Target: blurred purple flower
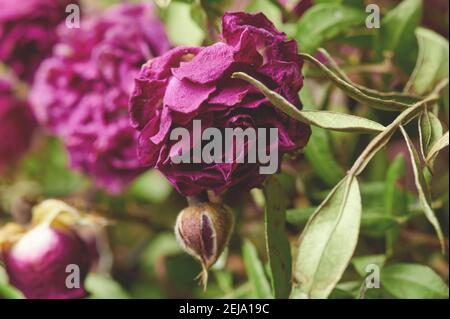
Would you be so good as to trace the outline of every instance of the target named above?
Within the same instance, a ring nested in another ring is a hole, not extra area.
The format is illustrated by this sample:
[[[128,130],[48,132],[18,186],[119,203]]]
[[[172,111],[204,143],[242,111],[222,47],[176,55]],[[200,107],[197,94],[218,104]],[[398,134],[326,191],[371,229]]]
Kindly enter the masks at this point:
[[[0,78],[0,173],[15,163],[18,159],[28,148],[31,142],[36,124],[34,117],[27,103],[16,96],[11,83],[7,79]]]
[[[185,127],[191,132],[193,119],[201,120],[203,130],[209,127],[222,128],[278,128],[279,140],[278,150],[280,154],[299,149],[307,143],[310,133],[309,127],[294,120],[275,110],[264,96],[245,81],[230,78],[234,71],[243,71],[261,80],[273,90],[281,94],[296,106],[301,107],[298,92],[304,83],[301,71],[302,63],[297,52],[297,44],[293,41],[287,41],[284,33],[279,32],[263,14],[227,13],[222,18],[222,42],[203,48],[181,47],[172,50],[160,57],[150,60],[143,66],[139,75],[135,82],[135,89],[130,102],[130,112],[133,124],[140,133],[138,150],[142,164],[159,169],[181,194],[188,196],[197,194],[205,190],[212,190],[219,193],[231,187],[239,187],[244,190],[259,186],[267,176],[259,174],[260,163],[228,163],[176,164],[171,161],[170,156],[177,153],[176,142],[169,139],[171,127]]]
[[[89,270],[90,262],[87,252],[87,248],[84,243],[75,232],[69,229],[62,229],[52,228],[46,225],[41,225],[32,229],[21,238],[11,247],[3,252],[3,256],[5,267],[11,284],[21,291],[28,299],[67,299],[82,298],[87,295],[84,286],[84,280]],[[67,286],[66,280],[71,273],[73,274],[74,286]],[[71,270],[68,266],[73,267],[78,267]],[[75,282],[79,278],[79,283]]]
[[[11,67],[20,78],[28,82],[32,80],[35,72],[42,60],[50,54],[53,46],[57,39],[56,28],[59,23],[65,20],[67,13],[64,11],[67,5],[73,3],[78,3],[78,0],[30,0],[17,2],[17,0],[0,0],[0,61]]]
[[[72,166],[95,177],[97,183],[113,193],[121,191],[128,183],[142,171],[136,156],[137,133],[130,127],[127,109],[134,78],[145,61],[161,54],[168,50],[170,46],[162,25],[154,13],[150,5],[142,4],[123,4],[110,8],[104,15],[82,20],[81,29],[68,29],[63,27],[59,29],[60,40],[55,47],[53,56],[44,61],[37,73],[31,94],[32,106],[39,121],[63,139],[69,152]]]

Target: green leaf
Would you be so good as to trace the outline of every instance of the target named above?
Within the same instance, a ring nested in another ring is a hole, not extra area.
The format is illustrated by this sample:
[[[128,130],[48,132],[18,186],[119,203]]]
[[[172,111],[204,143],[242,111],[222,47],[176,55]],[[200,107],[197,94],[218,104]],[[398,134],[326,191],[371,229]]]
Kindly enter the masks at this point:
[[[405,160],[403,155],[399,154],[392,162],[389,166],[386,175],[384,191],[384,208],[386,215],[391,217],[396,215],[405,214],[407,210],[407,202],[406,193],[399,189],[398,186],[400,179],[405,174],[406,168]],[[392,255],[393,246],[398,234],[398,230],[392,230],[386,233],[386,251],[388,255]]]
[[[261,12],[265,14],[268,19],[273,22],[275,26],[279,29],[283,27],[282,15],[280,9],[269,0],[252,0],[248,6],[245,9],[246,12],[253,13]]]
[[[448,287],[442,279],[430,268],[426,266],[415,264],[409,264],[403,263],[390,266],[382,270],[381,275],[381,281],[382,287],[395,297],[405,299],[443,299],[448,298],[449,294]]]
[[[343,32],[348,30],[350,27],[364,24],[366,17],[364,11],[345,6],[337,3],[324,3],[322,4],[318,4],[306,11],[306,12],[299,21],[297,25],[296,39],[302,52],[312,53],[326,41],[331,39]]]
[[[389,11],[382,21],[380,31],[381,50],[393,52],[394,56],[399,63],[404,65],[406,62],[410,62],[408,58],[414,56],[409,53],[416,51],[416,45],[414,37],[414,31],[420,23],[422,12],[422,0],[405,0],[393,9]],[[410,70],[414,62],[412,59]]]
[[[358,256],[353,258],[352,260],[352,264],[355,269],[361,277],[365,277],[368,273],[366,269],[368,265],[377,265],[380,269],[383,268],[384,264],[386,260],[386,256],[384,255],[369,255],[365,256]]]
[[[172,44],[176,46],[177,45],[198,46],[202,44],[205,36],[204,30],[200,28],[192,18],[191,13],[191,8],[190,4],[173,1],[165,11],[165,25],[168,36]]]
[[[0,299],[2,299],[2,297],[6,299],[24,299],[24,297],[22,293],[13,287],[7,284],[4,284],[0,283]]]
[[[360,86],[356,86],[352,83],[347,82],[344,77],[339,76],[332,71],[326,66],[312,56],[308,54],[301,53],[300,55],[305,61],[310,63],[319,68],[336,86],[342,90],[349,96],[361,103],[363,103],[377,109],[392,111],[401,111],[407,109],[411,105],[398,101],[400,97],[399,95],[390,93],[383,94]],[[408,99],[408,96],[403,96]]]
[[[333,58],[323,47],[318,50],[327,60],[327,64],[332,71],[344,81],[350,85],[355,87],[364,94],[371,98],[380,99],[387,102],[392,101],[407,104],[412,104],[417,102],[421,99],[420,96],[399,92],[391,91],[393,92],[383,92],[372,89],[358,84],[352,81],[341,68],[338,64]]]
[[[449,134],[448,130],[445,134],[434,143],[426,157],[426,162],[429,167],[433,167],[433,166],[435,159],[441,150],[449,146]]]
[[[91,273],[86,279],[86,289],[90,294],[89,299],[127,299],[131,297],[128,294],[115,280],[108,276],[99,274]]]
[[[419,46],[419,52],[416,65],[409,81],[405,88],[405,91],[413,91],[419,94],[423,94],[429,91],[440,81],[448,77],[449,75],[449,45],[448,40],[433,31],[423,28],[419,28],[415,31]]]
[[[158,7],[163,8],[167,8],[170,4],[172,0],[154,0],[155,3]]]
[[[419,133],[421,150],[422,158],[425,159],[427,154],[428,154],[431,147],[443,134],[443,130],[442,125],[440,121],[432,112],[424,111],[419,118],[418,124],[419,128]]]
[[[416,150],[413,144],[408,135],[402,126],[399,126],[406,142],[411,159],[412,164],[415,178],[415,184],[418,192],[420,204],[427,218],[434,228],[441,244],[442,252],[445,253],[445,246],[444,237],[440,226],[431,206],[432,201],[430,192],[423,173],[423,168]]]
[[[438,99],[437,94],[433,94],[429,96],[403,111],[383,132],[378,134],[367,146],[354,163],[351,169],[350,168],[350,173],[356,176],[360,174],[375,155],[378,151],[384,147],[398,128],[400,126],[407,123],[418,115],[429,103],[434,102]],[[440,87],[436,88],[440,90]]]
[[[268,255],[271,274],[272,291],[275,298],[288,298],[291,290],[291,272],[292,274],[290,245],[285,231],[286,209],[287,199],[282,187],[276,176],[271,176],[264,185],[265,200],[266,204],[265,211],[266,246]]]
[[[364,211],[361,218],[361,227],[362,231],[366,231],[375,234],[381,233],[399,225],[398,220],[395,218],[378,212]],[[289,224],[296,226],[302,226],[306,224],[308,220],[313,214],[317,208],[313,207],[306,207],[304,208],[296,208],[287,210],[287,214],[286,219]]]
[[[384,130],[384,126],[371,120],[347,114],[324,111],[308,110],[299,110],[282,96],[266,87],[263,83],[242,72],[233,73],[233,78],[238,78],[246,81],[258,88],[269,100],[274,106],[289,116],[301,122],[323,128],[343,132],[352,132],[367,133],[380,132]]]
[[[252,286],[252,288],[255,298],[262,299],[268,299],[273,298],[270,286],[264,271],[264,267],[258,256],[256,248],[249,240],[244,240],[242,248],[243,256],[246,269],[249,280]]]
[[[443,93],[441,100],[441,104],[443,105],[444,113],[447,118],[449,117],[449,113],[450,103],[449,99],[450,97],[449,86],[448,83]]]
[[[340,279],[350,260],[357,243],[361,216],[361,198],[357,179],[350,175],[344,178],[331,192],[311,217],[301,236],[294,271],[294,287],[291,297],[298,298],[326,298],[331,292]]]
[[[299,121],[301,117],[305,123],[326,129],[337,131],[346,132],[371,133],[383,131],[385,127],[378,123],[368,119],[348,114],[325,111],[304,110],[299,112],[300,113],[297,118]]]
[[[286,219],[289,224],[297,226],[301,226],[307,223],[308,220],[313,214],[317,209],[317,207],[304,207],[302,208],[298,208],[288,209],[286,212]]]
[[[406,169],[406,165],[404,157],[402,154],[397,155],[389,166],[386,175],[384,190],[384,209],[388,215],[394,215],[396,210],[398,197],[397,196],[398,187],[401,177],[404,176]],[[403,203],[401,206],[404,207]]]
[[[315,127],[311,127],[311,135],[308,143],[304,150],[304,153],[307,159],[321,180],[329,186],[334,186],[345,176],[344,171],[335,158],[331,145],[330,137],[327,131],[321,128]],[[314,102],[312,98],[310,89],[306,84],[300,92],[300,97],[304,104],[307,105],[305,108],[309,107],[314,108]]]
[[[32,180],[37,181],[42,188],[42,192],[47,196],[63,196],[84,188],[89,185],[88,181],[79,173],[69,168],[69,160],[65,149],[60,140],[50,136],[43,144],[39,151],[31,154],[24,159],[21,167],[21,171]]]
[[[171,255],[181,254],[182,250],[175,237],[173,232],[161,232],[151,240],[147,247],[144,249],[140,255],[139,262],[139,266],[141,270],[152,274],[155,270],[155,266],[160,258]]]
[[[140,200],[153,203],[162,203],[171,193],[173,189],[169,182],[167,180],[162,174],[155,170],[152,170],[143,174],[136,179],[130,187],[129,192],[135,197]]]
[[[23,299],[24,297],[22,293],[14,287],[9,284],[8,282],[8,278],[6,272],[4,268],[0,266],[0,299],[2,299],[2,297],[6,299]]]
[[[361,221],[361,227],[362,231],[364,231],[374,235],[382,234],[386,231],[399,226],[398,220],[395,217],[387,215],[383,213],[377,212],[364,211]]]
[[[336,185],[344,176],[344,171],[340,165],[337,162],[330,144],[330,138],[328,132],[321,128],[315,127],[311,127],[312,134],[308,143],[304,150],[305,155],[308,161],[313,167],[315,172],[321,179],[324,182],[329,186]]]

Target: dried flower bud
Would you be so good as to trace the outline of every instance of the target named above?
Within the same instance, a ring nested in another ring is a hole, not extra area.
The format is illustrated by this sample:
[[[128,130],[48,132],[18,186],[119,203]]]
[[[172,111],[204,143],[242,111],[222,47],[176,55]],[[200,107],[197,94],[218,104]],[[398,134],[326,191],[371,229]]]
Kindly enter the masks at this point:
[[[6,270],[11,284],[24,293],[25,297],[32,299],[57,299],[82,298],[87,295],[84,285],[84,281],[89,269],[90,263],[86,246],[76,233],[70,229],[58,229],[44,224],[33,228],[27,232],[15,243],[9,248],[3,251],[3,257]],[[70,265],[76,266],[78,270],[76,278],[77,282],[73,287],[67,285],[68,274],[67,270]]]
[[[202,202],[191,205],[181,211],[177,218],[175,229],[175,233],[178,240],[186,252],[190,254],[200,262],[203,270],[199,277],[204,287],[206,287],[208,270],[217,260],[227,245],[234,223],[233,215],[229,209],[223,205],[207,202]]]
[[[48,198],[32,208],[31,222],[27,225],[22,225],[11,223],[0,228],[0,253],[11,284],[24,293],[25,297],[34,299],[49,298],[84,298],[87,294],[83,284],[90,267],[92,260],[92,255],[86,242],[79,234],[80,228],[75,226],[87,225],[92,226],[101,226],[106,222],[103,218],[81,212],[62,201]],[[68,275],[74,269],[73,277]]]

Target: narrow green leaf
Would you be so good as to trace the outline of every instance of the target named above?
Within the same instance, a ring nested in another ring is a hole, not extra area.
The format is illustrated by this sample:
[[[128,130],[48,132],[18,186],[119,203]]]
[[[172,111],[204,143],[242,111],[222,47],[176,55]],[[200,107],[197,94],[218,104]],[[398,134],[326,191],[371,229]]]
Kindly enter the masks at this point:
[[[395,217],[386,215],[382,213],[377,212],[373,212],[369,211],[363,211],[361,218],[361,230],[376,234],[383,232],[399,225],[398,221]],[[308,220],[313,214],[317,208],[313,207],[306,207],[304,208],[296,208],[287,210],[287,215],[286,219],[289,224],[296,226],[302,226],[306,224]]]
[[[359,175],[364,169],[370,161],[376,154],[380,149],[384,147],[398,128],[399,126],[407,123],[414,118],[429,104],[437,100],[438,96],[434,94],[424,99],[403,111],[382,133],[380,133],[373,139],[371,141],[364,150],[354,163],[350,171],[354,176]]]
[[[445,148],[449,146],[449,132],[447,131],[446,133],[433,144],[429,152],[426,157],[426,162],[429,167],[433,167],[433,166],[435,159],[440,151]]]
[[[324,42],[332,38],[349,29],[350,27],[364,24],[366,17],[365,12],[354,8],[349,7],[336,3],[324,3],[322,4],[318,4],[309,9],[298,22],[297,27],[296,38],[302,51],[302,52],[313,53]]]
[[[329,186],[335,186],[344,176],[344,170],[335,159],[336,157],[333,151],[329,134],[325,129],[313,126],[311,129],[311,134],[309,142],[305,148],[304,151],[305,156],[314,169],[317,176],[325,183]],[[306,84],[300,92],[300,97],[305,106],[305,110],[309,107],[315,109],[315,105],[309,86]]]
[[[428,154],[431,147],[443,134],[443,130],[442,125],[440,121],[432,112],[424,111],[419,118],[418,124],[419,130],[420,143],[422,159],[426,159],[426,154]]]
[[[294,288],[291,297],[298,298],[326,298],[331,292],[340,279],[350,260],[357,243],[361,216],[361,198],[357,179],[352,176],[346,176],[331,192],[311,217],[301,236],[294,271]]]
[[[380,32],[381,50],[392,52],[396,61],[405,69],[411,70],[414,64],[414,54],[410,53],[416,51],[417,47],[414,36],[414,30],[419,26],[422,14],[422,0],[405,0],[393,9],[389,11],[383,19],[381,25]]]
[[[351,83],[349,83],[344,79],[337,75],[326,66],[312,56],[308,54],[301,53],[300,56],[306,61],[312,64],[320,69],[336,86],[342,90],[349,96],[361,103],[364,103],[374,108],[383,110],[392,111],[401,111],[406,109],[411,105],[397,101],[395,97],[377,97],[373,94],[367,94],[363,92],[356,86]]]
[[[327,59],[328,65],[331,70],[339,76],[342,80],[355,87],[359,90],[364,94],[370,97],[387,101],[395,101],[401,103],[408,104],[412,104],[420,101],[421,97],[416,95],[409,94],[401,92],[383,92],[372,89],[358,84],[353,82],[340,67],[336,61],[333,58],[324,48],[320,48],[318,51]]]
[[[304,153],[308,161],[314,169],[316,174],[329,186],[336,185],[344,176],[344,170],[337,162],[330,144],[331,143],[329,135],[327,131],[321,128],[315,127],[311,127],[312,133],[309,142],[305,148]]]
[[[420,22],[422,1],[420,0],[405,0],[393,9],[389,11],[382,21],[381,36],[383,44],[383,49],[395,52],[405,40],[405,31],[410,32],[409,37],[414,36],[414,30],[418,23]]]
[[[317,126],[326,129],[345,132],[349,132],[370,133],[379,132],[383,131],[385,127],[378,123],[371,120],[356,116],[343,113],[339,113],[326,111],[302,110],[304,111],[300,111],[301,117],[303,117],[308,124]]]
[[[419,52],[416,65],[409,81],[405,88],[405,91],[413,91],[419,94],[423,94],[431,90],[437,83],[443,79],[448,78],[449,74],[449,44],[448,40],[433,31],[423,28],[418,28],[416,31],[416,35],[419,45]]]
[[[399,189],[398,185],[400,178],[404,176],[406,169],[406,163],[403,155],[399,154],[392,162],[389,166],[386,175],[384,189],[384,208],[386,215],[391,217],[397,215],[405,214],[407,210],[407,202],[406,193]],[[387,255],[391,255],[393,251],[393,246],[398,236],[398,230],[389,230],[386,234],[386,251]]]
[[[387,231],[399,226],[399,222],[395,217],[391,216],[385,214],[380,212],[376,212],[364,211],[361,221],[361,230],[370,234],[376,235],[383,234]]]
[[[91,273],[86,279],[86,288],[90,293],[89,299],[126,299],[130,298],[129,294],[125,291],[123,287],[112,278],[106,275]]]
[[[337,113],[325,111],[305,110],[302,111],[298,109],[283,97],[277,93],[270,90],[261,82],[242,72],[233,73],[233,78],[238,78],[246,81],[258,88],[269,100],[274,106],[289,116],[307,124],[331,130],[346,132],[351,132],[370,133],[383,131],[385,127],[380,124],[370,120],[352,115],[341,113]]]
[[[394,215],[395,211],[396,203],[397,198],[396,193],[399,181],[401,177],[405,175],[406,165],[405,160],[402,154],[401,154],[396,157],[389,166],[387,172],[385,181],[384,196],[384,209],[388,215]]]
[[[263,265],[258,256],[257,251],[254,245],[249,240],[245,240],[242,247],[243,256],[246,269],[249,280],[252,286],[252,288],[255,298],[262,299],[268,299],[273,298],[271,293],[271,289],[268,281],[265,274]]]
[[[405,299],[444,299],[449,297],[449,291],[448,287],[442,279],[430,268],[426,266],[415,264],[407,264],[403,263],[390,266],[383,269],[380,276],[382,287],[395,297]]]
[[[302,226],[306,224],[308,220],[313,214],[317,209],[317,207],[304,207],[302,208],[296,208],[288,209],[286,212],[286,219],[289,224],[296,226]]]
[[[441,244],[442,252],[445,253],[445,246],[444,237],[440,226],[431,206],[432,201],[430,192],[423,173],[423,168],[416,150],[413,144],[408,135],[402,126],[400,126],[401,131],[403,135],[409,151],[413,168],[415,178],[415,182],[419,197],[419,201],[422,208],[427,218],[434,228]]]
[[[272,176],[266,182],[264,186],[265,200],[266,204],[265,211],[266,246],[268,255],[271,274],[272,292],[275,298],[288,298],[291,290],[291,275],[292,271],[290,245],[285,231],[286,211],[286,207],[287,199],[281,185],[276,176]]]

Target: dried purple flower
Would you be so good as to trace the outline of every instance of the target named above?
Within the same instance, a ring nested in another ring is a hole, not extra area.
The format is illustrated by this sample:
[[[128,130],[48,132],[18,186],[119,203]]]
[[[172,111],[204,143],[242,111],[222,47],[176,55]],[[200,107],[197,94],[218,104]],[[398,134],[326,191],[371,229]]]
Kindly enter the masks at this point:
[[[0,78],[0,165],[0,173],[15,164],[20,157],[29,148],[36,126],[36,121],[27,103],[18,97],[14,92],[12,83],[6,79]]]
[[[137,134],[130,126],[127,113],[128,101],[132,90],[133,80],[143,62],[161,54],[170,48],[161,23],[154,14],[152,6],[145,4],[122,4],[111,8],[100,17],[85,18],[80,29],[60,28],[60,39],[55,48],[53,56],[44,62],[38,72],[31,94],[31,101],[38,120],[63,140],[69,152],[71,166],[93,176],[99,185],[114,193],[120,191],[143,170],[136,157]]]
[[[190,47],[178,47],[157,58],[149,60],[143,67],[135,83],[135,89],[130,102],[130,110],[133,126],[140,132],[138,150],[142,164],[159,169],[181,194],[188,196],[195,195],[207,190],[212,190],[219,193],[232,187],[244,190],[260,186],[267,176],[259,173],[260,163],[217,162],[209,163],[175,163],[171,161],[171,156],[178,153],[177,142],[170,139],[171,130],[178,127],[187,128],[191,133],[194,120],[201,120],[202,129],[213,127],[222,130],[229,128],[255,129],[262,128],[277,128],[279,159],[285,153],[300,149],[307,143],[310,133],[309,127],[275,110],[264,96],[247,82],[230,78],[233,72],[242,71],[254,76],[275,91],[281,94],[297,107],[302,107],[297,93],[303,85],[303,77],[301,73],[302,61],[298,55],[296,41],[287,41],[285,34],[277,30],[273,24],[262,14],[226,13],[222,20],[222,41],[207,47],[196,48]]]

